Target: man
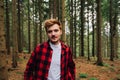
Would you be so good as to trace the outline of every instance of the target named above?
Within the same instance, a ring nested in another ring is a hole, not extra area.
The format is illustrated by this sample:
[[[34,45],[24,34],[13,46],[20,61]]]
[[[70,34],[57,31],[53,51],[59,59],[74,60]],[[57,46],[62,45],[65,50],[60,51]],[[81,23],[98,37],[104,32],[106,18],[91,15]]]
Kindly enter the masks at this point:
[[[37,46],[32,53],[30,58],[27,64],[26,69],[24,73],[24,80],[75,80],[75,63],[73,61],[72,57],[72,53],[69,47],[65,45],[61,40],[60,42],[60,38],[62,34],[62,28],[61,24],[58,20],[54,19],[49,19],[45,21],[45,27],[48,38],[48,41],[43,43],[42,44]]]

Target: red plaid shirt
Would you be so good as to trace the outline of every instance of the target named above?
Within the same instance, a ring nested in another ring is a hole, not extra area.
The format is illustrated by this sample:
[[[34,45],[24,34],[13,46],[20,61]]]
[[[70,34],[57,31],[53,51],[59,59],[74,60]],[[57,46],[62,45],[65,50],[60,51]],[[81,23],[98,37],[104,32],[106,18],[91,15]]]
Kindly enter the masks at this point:
[[[49,70],[52,57],[52,52],[53,52],[49,44],[49,42],[46,42],[42,44],[37,46],[32,53],[30,58],[27,64],[26,69],[24,73],[24,80],[47,80],[48,76],[48,74]],[[61,42],[62,49],[60,50],[62,50],[61,53],[61,73],[60,80],[75,80],[75,63],[73,62],[72,55],[70,48],[65,45]]]

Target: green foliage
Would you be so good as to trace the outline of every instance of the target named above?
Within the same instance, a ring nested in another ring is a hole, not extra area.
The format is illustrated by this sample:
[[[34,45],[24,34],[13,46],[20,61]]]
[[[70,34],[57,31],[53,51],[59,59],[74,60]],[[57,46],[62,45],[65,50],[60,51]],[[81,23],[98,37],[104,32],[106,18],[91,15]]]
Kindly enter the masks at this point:
[[[107,63],[104,63],[102,64],[106,67],[107,67],[111,66]]]
[[[88,80],[99,80],[97,78],[93,77],[92,77]]]
[[[114,72],[115,71],[115,67],[107,63],[103,63],[104,66],[109,68],[110,70]]]
[[[87,78],[89,76],[85,73],[80,73],[79,76],[81,78]]]
[[[109,6],[108,2],[109,4],[108,0],[103,0],[102,3],[102,14],[103,18],[105,21],[109,19],[108,18],[109,14],[108,15],[109,11]]]
[[[101,63],[95,63],[99,66],[104,66],[104,63],[100,62]]]
[[[24,73],[20,72],[16,72],[16,74],[20,74],[20,75]]]
[[[29,53],[29,51],[25,49],[23,49],[24,54],[25,53]]]
[[[17,58],[18,63],[19,62],[21,62],[25,59],[21,58]]]
[[[117,80],[120,80],[120,74],[117,75]]]

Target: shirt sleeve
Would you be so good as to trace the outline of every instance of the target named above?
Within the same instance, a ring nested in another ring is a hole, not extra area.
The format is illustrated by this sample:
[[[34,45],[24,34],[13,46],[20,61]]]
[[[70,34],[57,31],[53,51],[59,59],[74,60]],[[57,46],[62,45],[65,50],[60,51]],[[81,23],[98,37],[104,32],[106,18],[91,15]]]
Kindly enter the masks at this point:
[[[69,71],[72,78],[71,80],[75,80],[75,75],[76,69],[75,68],[75,64],[72,57],[72,52],[70,48],[69,51],[69,64],[68,68],[69,66]]]
[[[24,80],[33,80],[34,74],[33,74],[35,70],[34,71],[36,59],[36,54],[38,50],[38,47],[36,47],[32,53],[27,63],[26,68],[24,72]]]

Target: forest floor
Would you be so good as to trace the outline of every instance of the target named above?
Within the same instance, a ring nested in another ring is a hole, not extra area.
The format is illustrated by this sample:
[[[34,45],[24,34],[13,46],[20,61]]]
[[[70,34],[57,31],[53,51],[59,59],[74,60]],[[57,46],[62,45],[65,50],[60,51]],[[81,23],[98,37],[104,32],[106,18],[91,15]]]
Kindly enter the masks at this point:
[[[120,80],[120,58],[119,60],[111,61],[107,60],[109,59],[105,59],[103,60],[105,65],[106,66],[98,66],[93,63],[95,63],[95,59],[93,58],[92,57],[91,61],[87,61],[87,58],[79,58],[75,60],[76,66],[76,80]],[[26,65],[27,62],[30,56],[30,54],[21,54],[17,57],[19,57],[18,62],[18,67],[16,68],[12,68],[11,66],[11,62],[10,59],[8,63],[9,71],[9,80],[23,80],[23,73],[25,69]]]

